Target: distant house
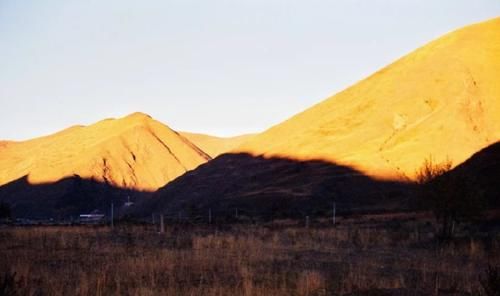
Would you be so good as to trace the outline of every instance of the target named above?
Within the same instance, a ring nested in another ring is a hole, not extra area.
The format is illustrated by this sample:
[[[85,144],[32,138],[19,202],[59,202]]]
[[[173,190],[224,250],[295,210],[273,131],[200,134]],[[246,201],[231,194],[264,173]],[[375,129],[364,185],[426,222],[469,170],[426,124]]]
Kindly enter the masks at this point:
[[[105,215],[100,213],[98,210],[94,210],[89,214],[80,214],[79,217],[79,222],[82,224],[99,224],[105,222]]]

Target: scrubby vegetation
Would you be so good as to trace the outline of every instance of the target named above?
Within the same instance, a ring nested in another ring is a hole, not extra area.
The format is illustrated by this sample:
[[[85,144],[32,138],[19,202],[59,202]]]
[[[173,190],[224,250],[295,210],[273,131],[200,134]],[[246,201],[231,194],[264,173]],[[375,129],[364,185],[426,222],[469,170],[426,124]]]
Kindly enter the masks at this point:
[[[344,217],[336,227],[329,225],[330,221],[311,220],[308,228],[302,223],[283,221],[259,225],[166,225],[165,233],[159,234],[156,225],[119,225],[113,229],[106,227],[21,227],[0,229],[0,285],[8,295],[439,295],[496,295],[487,289],[494,289],[496,277],[492,268],[486,275],[486,267],[500,264],[500,239],[497,226],[491,221],[474,227],[457,227],[454,240],[442,244],[436,237],[439,229],[433,225],[432,215],[418,214],[403,214],[399,215]]]
[[[460,172],[452,172],[452,163],[448,161],[441,163],[436,163],[429,157],[417,172],[417,182],[420,190],[419,203],[423,210],[430,210],[434,213],[435,217],[441,224],[441,239],[448,239],[453,237],[457,223],[470,222],[479,217],[486,208],[486,200],[481,188],[476,181],[473,175],[467,175]]]

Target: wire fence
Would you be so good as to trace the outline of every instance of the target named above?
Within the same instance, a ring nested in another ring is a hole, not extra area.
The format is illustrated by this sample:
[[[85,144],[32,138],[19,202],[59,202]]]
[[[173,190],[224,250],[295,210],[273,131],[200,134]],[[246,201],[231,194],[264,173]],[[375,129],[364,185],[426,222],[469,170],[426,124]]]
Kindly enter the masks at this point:
[[[276,220],[284,220],[288,219],[296,221],[303,224],[307,227],[312,223],[320,219],[325,222],[335,225],[338,221],[338,213],[335,203],[330,212],[315,215],[297,211],[294,213],[285,213],[287,214],[273,212],[251,211],[245,209],[235,208],[231,210],[216,210],[209,208],[204,211],[197,210],[196,212],[169,212],[153,213],[150,219],[142,219],[143,222],[154,224],[177,224],[206,225],[232,223],[246,223],[251,224],[272,222]]]

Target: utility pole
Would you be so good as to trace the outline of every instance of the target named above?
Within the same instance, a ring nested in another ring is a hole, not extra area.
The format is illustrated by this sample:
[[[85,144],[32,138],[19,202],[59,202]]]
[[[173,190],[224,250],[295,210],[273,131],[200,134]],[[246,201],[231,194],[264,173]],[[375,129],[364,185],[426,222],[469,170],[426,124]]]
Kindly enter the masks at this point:
[[[114,228],[114,205],[115,204],[111,203],[111,228]]]

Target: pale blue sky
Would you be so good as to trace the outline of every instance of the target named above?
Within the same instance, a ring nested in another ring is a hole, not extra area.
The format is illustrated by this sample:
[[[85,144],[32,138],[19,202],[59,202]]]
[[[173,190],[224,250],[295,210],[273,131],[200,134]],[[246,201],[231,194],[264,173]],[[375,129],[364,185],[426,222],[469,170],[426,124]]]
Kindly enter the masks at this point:
[[[385,0],[287,1],[265,0],[240,1],[236,0],[118,1],[47,0],[39,1],[0,0],[0,139],[25,139],[54,132],[74,124],[89,124],[104,118],[122,116],[135,111],[144,111],[175,129],[223,135],[232,135],[263,130],[301,111],[352,84],[408,52],[445,33],[468,24],[488,19],[500,15],[500,0],[439,0]]]

